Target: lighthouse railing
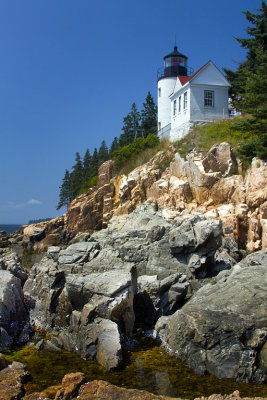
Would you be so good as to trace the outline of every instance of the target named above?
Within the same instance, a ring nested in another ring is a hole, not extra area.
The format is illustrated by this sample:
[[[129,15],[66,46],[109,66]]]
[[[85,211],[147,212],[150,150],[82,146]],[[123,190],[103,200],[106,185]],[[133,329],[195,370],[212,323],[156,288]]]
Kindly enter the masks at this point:
[[[171,129],[171,123],[162,128],[157,132],[157,136],[158,136],[160,140],[164,138],[169,137]]]
[[[167,72],[166,68],[162,67],[160,67],[157,71],[157,78],[158,80],[162,78],[172,76],[179,75],[179,73],[173,75],[172,73],[170,76],[169,72],[172,70],[170,70]],[[187,70],[187,76],[191,76],[194,72],[194,69],[192,67],[186,66],[188,67],[181,67]]]

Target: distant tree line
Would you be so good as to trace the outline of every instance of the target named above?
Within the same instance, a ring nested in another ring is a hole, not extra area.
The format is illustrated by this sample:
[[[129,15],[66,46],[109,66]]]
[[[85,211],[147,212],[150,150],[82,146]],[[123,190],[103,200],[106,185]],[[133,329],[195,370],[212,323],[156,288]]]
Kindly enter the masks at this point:
[[[29,220],[28,225],[33,224],[38,224],[38,223],[50,221],[52,218],[41,218],[37,219]]]
[[[150,92],[148,92],[147,96],[142,108],[141,112],[138,111],[135,103],[132,104],[130,112],[124,117],[122,130],[123,132],[119,137],[115,137],[109,150],[104,140],[101,143],[99,149],[95,148],[92,155],[87,147],[83,159],[77,151],[75,158],[75,163],[72,167],[71,172],[66,169],[60,188],[57,210],[64,206],[68,207],[69,203],[76,197],[81,194],[87,192],[89,188],[97,185],[98,173],[98,169],[101,164],[109,159],[114,159],[117,166],[121,166],[130,156],[135,154],[145,148],[154,146],[158,142],[157,138],[152,139],[157,132],[157,108]],[[136,142],[135,146],[131,145]]]

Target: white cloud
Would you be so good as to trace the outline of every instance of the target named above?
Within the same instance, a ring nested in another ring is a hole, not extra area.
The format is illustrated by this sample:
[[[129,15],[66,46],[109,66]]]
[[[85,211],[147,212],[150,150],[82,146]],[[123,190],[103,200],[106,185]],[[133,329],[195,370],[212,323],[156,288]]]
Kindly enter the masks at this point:
[[[24,208],[25,206],[25,204],[24,203],[20,203],[20,204],[12,202],[8,202],[8,208],[18,209],[20,208]]]
[[[30,199],[32,200],[28,200],[27,203],[27,204],[32,205],[40,205],[41,203],[41,201],[34,199]]]

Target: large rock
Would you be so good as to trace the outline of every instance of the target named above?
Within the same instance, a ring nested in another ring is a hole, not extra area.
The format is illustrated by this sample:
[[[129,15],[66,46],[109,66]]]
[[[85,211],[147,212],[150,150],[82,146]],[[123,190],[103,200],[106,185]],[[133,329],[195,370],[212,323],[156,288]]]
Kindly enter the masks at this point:
[[[50,259],[44,259],[41,263],[33,267],[24,288],[25,298],[31,308],[30,315],[31,321],[34,326],[48,331],[57,335],[56,345],[63,346],[68,350],[75,351],[83,357],[92,359],[98,356],[104,366],[110,369],[118,366],[121,360],[117,356],[117,365],[115,365],[115,357],[111,360],[105,334],[108,330],[105,324],[113,325],[112,332],[118,331],[118,325],[121,332],[127,335],[131,335],[134,323],[133,299],[136,288],[135,269],[117,269],[105,272],[97,272],[89,274],[80,274],[74,269],[73,273],[68,272],[64,265],[56,263]],[[117,344],[120,348],[120,339]],[[91,247],[87,250],[90,254]]]
[[[202,162],[205,172],[220,172],[222,175],[227,176],[235,174],[237,171],[237,161],[233,152],[230,145],[226,142],[223,142],[218,145],[217,144],[213,145],[204,158]]]
[[[150,393],[142,390],[121,388],[104,381],[92,381],[87,384],[81,387],[78,398],[76,399],[83,400],[143,400],[174,400],[176,399],[164,396],[156,395]]]
[[[81,385],[85,383],[86,381],[85,375],[82,373],[76,372],[78,373],[72,373],[68,374],[63,377],[62,382],[61,388],[57,391],[56,395],[55,400],[64,399],[68,399],[73,398],[73,397],[78,395]]]
[[[223,277],[214,285],[208,284],[204,286],[179,310],[164,323],[158,322],[161,337],[165,344],[172,353],[184,360],[199,374],[209,372],[220,378],[230,378],[246,382],[255,381],[259,383],[264,381],[266,368],[265,345],[267,338],[266,311],[267,304],[266,299],[267,276],[266,271],[266,253],[264,252],[240,262],[228,277]]]
[[[117,324],[109,320],[103,320],[101,324],[98,338],[97,355],[97,361],[104,367],[109,371],[116,368],[121,364],[122,360],[122,351],[121,346],[120,335]]]
[[[245,189],[243,178],[241,175],[234,175],[226,178],[222,178],[214,184],[210,191],[210,195],[213,201],[213,204],[218,205],[216,204],[233,203],[235,204],[240,203],[245,203],[246,200]]]
[[[245,179],[246,195],[247,203],[249,207],[258,207],[267,200],[267,165],[259,159],[255,158],[252,162],[251,167],[248,172]]]
[[[138,278],[138,290],[134,300],[134,309],[137,322],[149,325],[153,325],[161,315],[170,315],[182,305],[187,293],[189,285],[185,275],[177,273],[178,274],[172,274],[166,278],[161,280],[155,275],[150,276],[148,275],[143,275]]]
[[[87,261],[88,261],[88,259],[96,257],[99,252],[99,247],[97,243],[91,242],[80,242],[72,244],[71,245],[67,247],[67,249],[60,251],[58,260],[59,264],[72,264],[83,263]]]
[[[0,395],[1,400],[12,400],[21,399],[25,392],[24,389],[24,385],[30,378],[30,374],[26,371],[26,367],[22,364],[18,362],[14,362],[6,368],[5,368],[0,371]]]
[[[8,271],[16,277],[21,280],[22,286],[26,280],[28,276],[28,272],[22,267],[20,259],[14,251],[10,250],[5,253],[1,258],[0,256],[0,270],[4,270]]]
[[[18,338],[22,328],[26,321],[27,317],[27,313],[24,305],[23,298],[23,294],[20,280],[14,276],[9,272],[4,270],[0,270],[0,348],[4,350],[8,349],[14,340]]]

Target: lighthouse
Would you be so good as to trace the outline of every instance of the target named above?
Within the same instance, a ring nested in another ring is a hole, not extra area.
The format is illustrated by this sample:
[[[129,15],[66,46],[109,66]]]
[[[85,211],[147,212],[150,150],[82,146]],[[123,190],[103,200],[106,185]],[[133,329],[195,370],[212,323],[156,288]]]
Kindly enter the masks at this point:
[[[178,75],[183,76],[187,76],[188,70],[187,63],[188,57],[182,54],[178,50],[178,48],[175,44],[174,50],[163,58],[164,62],[164,67],[158,70],[158,126],[159,136],[163,137],[169,134],[171,127],[171,115],[170,111],[171,107],[171,102],[170,95],[173,93]]]
[[[174,46],[174,51],[164,57],[164,65],[158,72],[158,135],[160,139],[167,137],[173,142],[181,139],[188,134],[191,129],[198,124],[201,124],[217,120],[228,118],[228,93],[230,85],[223,74],[215,65],[212,61],[209,61],[195,72],[187,65],[187,57],[179,52],[177,46]]]

